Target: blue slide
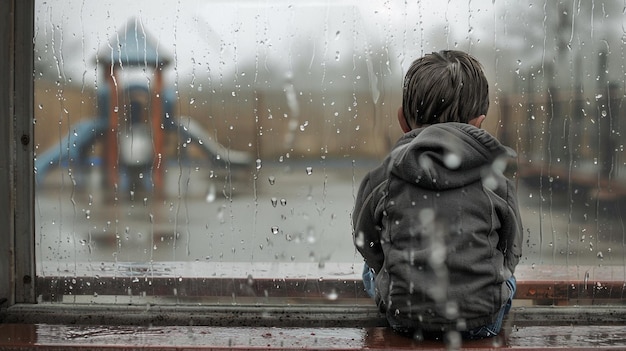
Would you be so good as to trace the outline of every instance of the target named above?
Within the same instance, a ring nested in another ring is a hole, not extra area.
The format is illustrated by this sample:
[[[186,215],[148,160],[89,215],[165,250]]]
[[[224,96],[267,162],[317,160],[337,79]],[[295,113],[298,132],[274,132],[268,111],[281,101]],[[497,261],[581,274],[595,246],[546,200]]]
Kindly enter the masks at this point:
[[[80,165],[87,161],[86,153],[89,146],[93,144],[97,138],[104,137],[108,124],[107,120],[102,118],[95,118],[86,120],[75,124],[70,131],[59,143],[37,156],[35,163],[36,177],[36,183],[41,184],[50,170],[57,166],[63,166],[72,163]],[[166,128],[169,132],[177,132],[185,139],[194,139],[198,142],[213,164],[218,164],[223,166],[248,168],[254,163],[251,153],[229,149],[214,140],[199,123],[189,118],[180,118],[177,122],[172,121]]]
[[[72,162],[84,162],[85,158],[83,154],[87,147],[93,144],[96,139],[104,136],[105,131],[107,127],[107,120],[100,118],[95,118],[82,121],[74,125],[68,134],[60,140],[60,142],[36,157],[35,164],[36,176],[36,182],[41,183],[44,179],[46,174],[50,169],[60,165],[66,165]]]
[[[254,164],[254,160],[251,154],[247,152],[230,149],[222,145],[216,141],[205,130],[200,123],[188,117],[183,116],[178,120],[178,124],[171,127],[172,129],[177,128],[180,135],[185,139],[196,140],[205,153],[209,156],[212,163],[229,167],[241,167],[243,168],[250,167]]]

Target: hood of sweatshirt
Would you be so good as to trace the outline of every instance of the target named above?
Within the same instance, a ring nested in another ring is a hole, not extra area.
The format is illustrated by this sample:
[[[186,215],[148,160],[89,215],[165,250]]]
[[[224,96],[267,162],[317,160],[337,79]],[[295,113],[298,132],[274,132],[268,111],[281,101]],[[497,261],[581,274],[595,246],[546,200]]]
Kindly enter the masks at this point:
[[[413,182],[425,189],[442,190],[460,187],[480,180],[493,171],[502,173],[506,166],[506,158],[516,156],[515,151],[503,145],[486,131],[464,123],[441,123],[417,129],[405,134],[398,142],[391,154],[392,161],[390,165],[392,174],[408,182]]]

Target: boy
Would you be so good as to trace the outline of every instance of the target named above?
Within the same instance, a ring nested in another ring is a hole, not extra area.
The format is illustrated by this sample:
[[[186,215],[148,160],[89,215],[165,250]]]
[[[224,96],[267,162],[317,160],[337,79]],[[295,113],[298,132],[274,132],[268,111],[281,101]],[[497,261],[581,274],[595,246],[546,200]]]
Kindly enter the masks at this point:
[[[514,270],[521,256],[522,231],[514,184],[502,174],[508,158],[516,154],[480,128],[488,109],[488,84],[479,62],[468,54],[458,51],[440,51],[415,60],[404,78],[402,107],[398,110],[398,121],[404,134],[381,165],[367,174],[360,186],[353,214],[353,237],[356,248],[365,259],[364,284],[393,329],[419,337],[431,335],[439,337],[449,332],[460,332],[463,338],[480,338],[493,336],[500,332],[503,317],[508,311],[515,292]]]

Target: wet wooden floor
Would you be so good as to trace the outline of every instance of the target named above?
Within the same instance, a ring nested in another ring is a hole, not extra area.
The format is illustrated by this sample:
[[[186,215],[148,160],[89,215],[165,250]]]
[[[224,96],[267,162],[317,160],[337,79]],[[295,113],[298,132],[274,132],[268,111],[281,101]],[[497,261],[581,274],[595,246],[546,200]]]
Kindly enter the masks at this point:
[[[449,349],[476,350],[510,349],[515,350],[541,350],[554,348],[576,350],[611,350],[626,349],[626,327],[622,325],[610,326],[532,326],[522,327],[508,326],[495,338],[479,340],[447,343],[440,341],[418,341],[399,335],[384,327],[360,328],[312,328],[228,327],[190,326],[147,327],[143,326],[81,326],[38,324],[0,324],[0,350],[137,350],[329,350],[426,350]]]

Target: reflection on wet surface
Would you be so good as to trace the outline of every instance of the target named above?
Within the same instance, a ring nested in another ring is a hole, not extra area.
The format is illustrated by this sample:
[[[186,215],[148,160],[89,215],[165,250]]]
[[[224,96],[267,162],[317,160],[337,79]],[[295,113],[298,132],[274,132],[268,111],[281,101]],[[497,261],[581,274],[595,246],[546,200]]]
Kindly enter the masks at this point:
[[[626,333],[621,326],[595,326],[507,327],[500,335],[490,339],[467,341],[448,342],[433,340],[420,341],[396,334],[389,329],[384,327],[362,328],[296,328],[242,327],[232,328],[197,326],[150,327],[146,326],[74,326],[18,324],[0,324],[0,348],[21,347],[85,347],[96,349],[103,349],[113,347],[140,347],[155,350],[176,347],[249,350],[260,349],[287,350],[291,349],[342,350],[398,350],[421,349],[445,349],[451,347],[455,349],[527,349],[556,347],[561,348],[610,348],[617,349],[625,346]]]

